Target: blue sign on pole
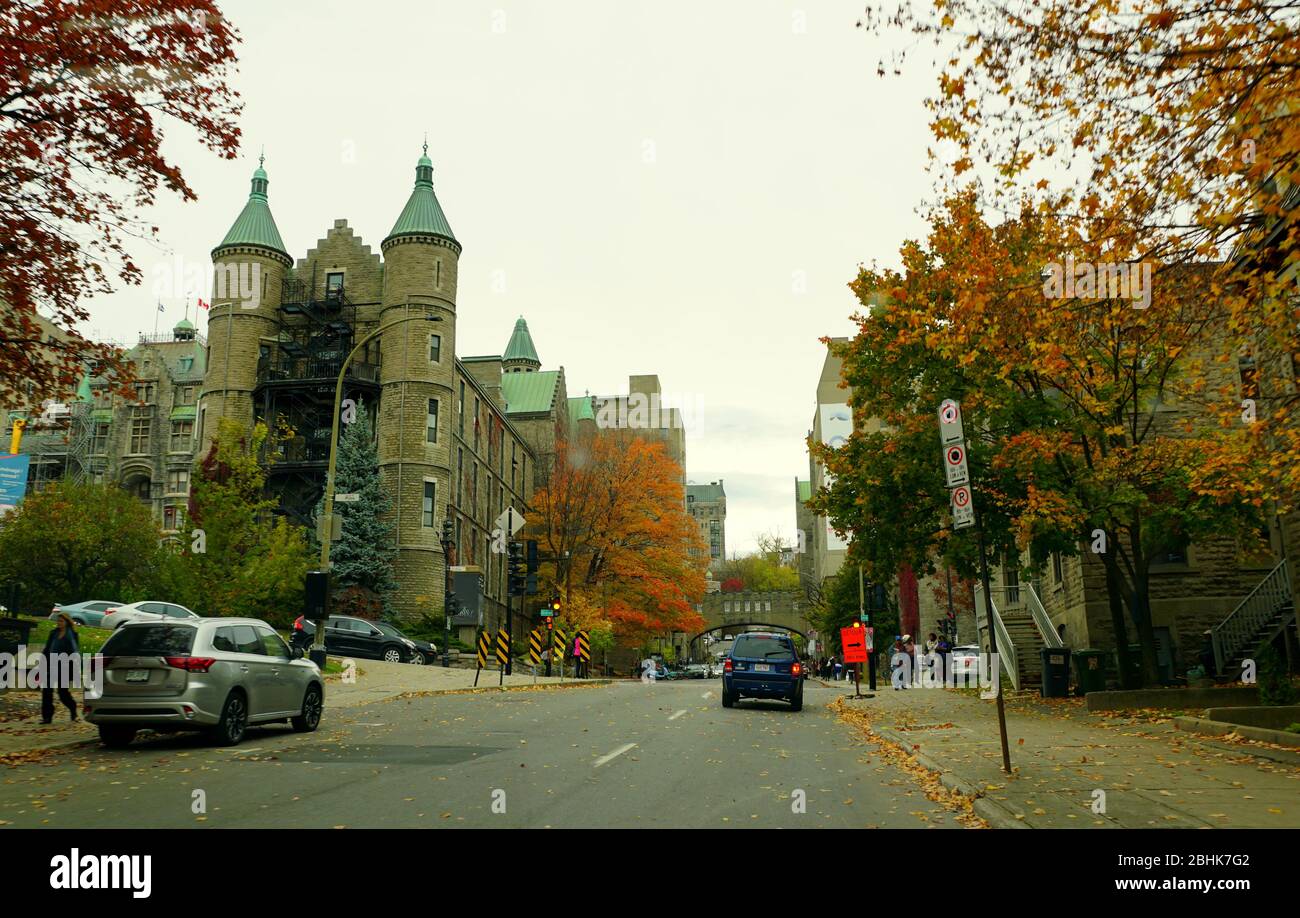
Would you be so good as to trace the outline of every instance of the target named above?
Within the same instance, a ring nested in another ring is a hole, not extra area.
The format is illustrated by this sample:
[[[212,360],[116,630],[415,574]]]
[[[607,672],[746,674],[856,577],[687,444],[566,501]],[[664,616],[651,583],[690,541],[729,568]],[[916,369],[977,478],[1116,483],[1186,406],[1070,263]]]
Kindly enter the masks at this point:
[[[0,454],[0,517],[18,506],[26,493],[30,457],[25,454]]]

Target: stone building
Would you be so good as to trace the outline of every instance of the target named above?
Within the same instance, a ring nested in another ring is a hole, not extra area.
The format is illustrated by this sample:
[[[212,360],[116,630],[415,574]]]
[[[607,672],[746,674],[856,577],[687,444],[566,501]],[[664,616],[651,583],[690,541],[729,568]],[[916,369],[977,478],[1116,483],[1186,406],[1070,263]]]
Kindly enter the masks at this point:
[[[725,559],[725,540],[726,496],[722,479],[708,484],[688,484],[686,488],[687,511],[698,524],[703,541],[707,548],[707,564],[713,569]]]
[[[425,153],[417,162],[414,186],[377,254],[341,219],[303,257],[293,260],[281,238],[269,206],[267,173],[259,164],[246,205],[213,253],[214,289],[208,327],[208,365],[198,415],[199,443],[215,435],[218,418],[229,417],[246,426],[257,420],[290,426],[294,436],[282,445],[269,482],[284,512],[306,525],[323,491],[329,448],[335,384],[347,353],[360,346],[344,377],[343,400],[374,416],[381,479],[392,499],[397,552],[395,575],[402,588],[394,603],[403,616],[441,611],[446,562],[440,542],[444,519],[453,521],[457,564],[483,571],[490,626],[504,614],[504,555],[491,549],[495,519],[506,506],[525,507],[535,482],[535,457],[528,439],[508,414],[504,365],[455,357],[457,268],[461,248],[434,193],[432,163]]]
[[[658,375],[629,375],[629,393],[625,396],[593,397],[591,401],[596,426],[601,429],[633,430],[640,437],[663,444],[667,456],[681,468],[683,487],[686,483],[685,428],[681,410],[677,407],[666,403]]]

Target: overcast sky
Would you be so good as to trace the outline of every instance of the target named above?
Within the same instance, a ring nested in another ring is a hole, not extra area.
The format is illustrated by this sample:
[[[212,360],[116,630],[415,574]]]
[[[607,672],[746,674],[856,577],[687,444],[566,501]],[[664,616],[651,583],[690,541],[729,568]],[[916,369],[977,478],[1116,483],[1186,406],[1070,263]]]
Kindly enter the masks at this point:
[[[629,374],[658,373],[665,392],[688,402],[687,475],[692,482],[726,481],[728,554],[750,550],[758,532],[794,532],[793,479],[809,473],[805,446],[824,349],[818,337],[851,334],[855,301],[846,286],[860,262],[896,263],[899,243],[924,231],[916,210],[931,186],[924,169],[928,133],[922,99],[934,84],[929,61],[917,56],[904,78],[876,76],[883,43],[853,27],[864,0],[699,0],[513,2],[227,0],[222,7],[244,36],[236,85],[244,99],[242,160],[218,161],[174,128],[167,146],[200,198],[195,204],[165,200],[154,213],[163,248],[138,250],[145,286],[93,301],[88,329],[125,342],[154,329],[156,267],[181,261],[209,278],[210,254],[242,207],[259,150],[265,146],[271,208],[290,254],[298,259],[341,217],[377,252],[407,198],[426,130],[437,195],[461,244],[457,355],[501,353],[518,315],[526,316],[545,369],[565,367],[570,395],[624,393]],[[188,290],[164,290],[160,331],[180,315]]]

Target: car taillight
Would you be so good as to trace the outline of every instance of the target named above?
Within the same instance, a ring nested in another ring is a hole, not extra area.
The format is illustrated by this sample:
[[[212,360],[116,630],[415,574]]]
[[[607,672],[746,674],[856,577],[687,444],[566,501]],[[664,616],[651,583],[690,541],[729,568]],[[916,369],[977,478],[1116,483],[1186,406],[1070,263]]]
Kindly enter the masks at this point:
[[[792,666],[792,675],[796,676],[800,675],[802,670],[801,665],[796,661]]]
[[[208,672],[211,666],[216,662],[215,658],[193,657],[180,657],[174,656],[165,658],[166,664],[170,667],[187,671],[204,673]]]
[[[107,610],[104,614],[104,617],[107,617],[116,613],[121,610],[115,608]]]
[[[733,662],[731,658],[727,658],[724,663],[724,672],[733,672]]]

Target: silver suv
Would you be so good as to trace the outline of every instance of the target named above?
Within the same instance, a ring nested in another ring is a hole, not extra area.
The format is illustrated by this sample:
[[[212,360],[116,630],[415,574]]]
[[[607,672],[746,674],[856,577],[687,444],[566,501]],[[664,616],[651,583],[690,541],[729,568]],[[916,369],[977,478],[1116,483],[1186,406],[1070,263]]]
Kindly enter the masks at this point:
[[[86,720],[98,726],[101,740],[109,748],[128,745],[141,727],[157,731],[206,730],[221,745],[238,745],[249,725],[288,721],[299,733],[317,730],[323,710],[324,690],[320,670],[297,649],[291,650],[274,630],[261,620],[240,618],[200,618],[181,621],[133,622],[121,626],[103,646],[103,692],[100,698],[85,701]]]

